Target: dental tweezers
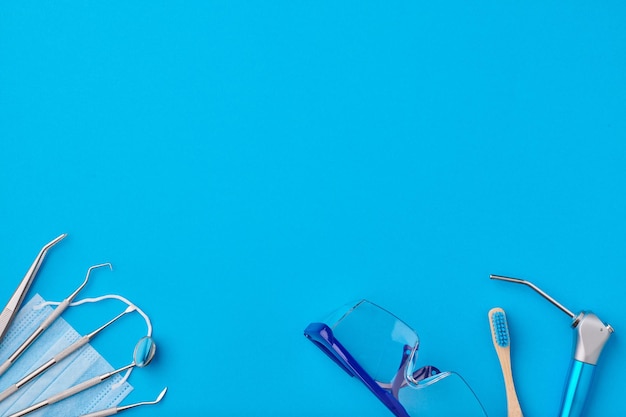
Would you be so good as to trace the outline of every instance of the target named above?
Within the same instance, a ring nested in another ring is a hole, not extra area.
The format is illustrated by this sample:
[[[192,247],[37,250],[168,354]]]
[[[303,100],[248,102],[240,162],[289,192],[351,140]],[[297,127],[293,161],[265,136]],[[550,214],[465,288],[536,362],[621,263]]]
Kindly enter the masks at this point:
[[[68,235],[66,234],[62,234],[44,246],[37,256],[12,296],[9,300],[6,306],[0,315],[0,341],[2,340],[12,322],[24,299],[49,249]]]

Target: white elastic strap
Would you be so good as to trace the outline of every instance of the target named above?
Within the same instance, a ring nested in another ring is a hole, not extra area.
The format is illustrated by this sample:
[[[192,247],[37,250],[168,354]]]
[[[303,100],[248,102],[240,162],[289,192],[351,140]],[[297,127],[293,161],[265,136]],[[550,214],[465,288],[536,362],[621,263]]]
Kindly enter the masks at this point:
[[[124,376],[120,381],[115,383],[111,385],[112,390],[114,390],[118,388],[126,382],[129,377],[131,373],[134,368],[129,368],[131,369],[128,369]]]
[[[144,319],[146,323],[148,331],[147,332],[147,336],[150,337],[152,336],[152,327],[151,322],[149,318],[140,308],[130,301],[124,297],[116,294],[110,294],[94,298],[87,298],[68,304],[72,307],[81,305],[81,304],[98,302],[107,299],[116,299],[123,302],[129,306],[133,307]],[[48,305],[53,306],[59,306],[60,302],[51,301],[47,301],[33,307],[36,311]]]

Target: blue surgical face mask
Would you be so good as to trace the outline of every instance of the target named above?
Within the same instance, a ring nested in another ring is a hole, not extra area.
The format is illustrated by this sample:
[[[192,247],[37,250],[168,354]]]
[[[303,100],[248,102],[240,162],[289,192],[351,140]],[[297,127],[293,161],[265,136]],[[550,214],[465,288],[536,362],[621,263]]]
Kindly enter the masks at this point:
[[[23,409],[90,378],[110,371],[114,369],[91,345],[87,344],[0,403],[0,415],[6,415]],[[81,337],[63,318],[58,318],[27,350],[0,379],[0,392],[34,370]],[[118,405],[133,389],[119,374],[110,379],[92,388],[31,414],[35,417],[51,416],[68,417],[84,414]],[[19,312],[5,337],[0,344],[0,363],[4,362],[53,310],[39,295],[35,295]]]

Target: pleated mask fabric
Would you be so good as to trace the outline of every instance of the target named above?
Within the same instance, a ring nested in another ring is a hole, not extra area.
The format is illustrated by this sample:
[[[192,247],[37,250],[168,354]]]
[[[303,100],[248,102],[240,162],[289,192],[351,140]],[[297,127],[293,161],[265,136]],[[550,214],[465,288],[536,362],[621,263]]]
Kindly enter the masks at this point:
[[[114,369],[91,345],[87,344],[49,369],[40,376],[23,387],[0,403],[0,416],[6,416],[24,409],[81,382]],[[82,336],[60,316],[23,354],[0,379],[0,392],[14,384]],[[118,405],[134,388],[127,382],[119,383],[123,379],[119,374],[92,388],[30,414],[34,417],[72,417]],[[11,327],[0,344],[0,363],[4,363],[9,357],[37,328],[53,310],[50,306],[35,308],[46,301],[37,293],[19,311]]]

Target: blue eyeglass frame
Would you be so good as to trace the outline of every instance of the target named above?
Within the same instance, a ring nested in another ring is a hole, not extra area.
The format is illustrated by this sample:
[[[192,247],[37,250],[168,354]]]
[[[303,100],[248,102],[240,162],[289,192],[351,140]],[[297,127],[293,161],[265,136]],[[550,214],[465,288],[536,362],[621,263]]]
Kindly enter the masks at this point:
[[[357,377],[396,417],[411,417],[391,391],[380,386],[362,367],[335,337],[331,328],[327,324],[315,322],[308,325],[304,331],[304,335],[336,363],[341,368],[352,377]],[[442,372],[436,367],[428,365],[417,370],[413,375],[413,380],[418,381],[440,373]],[[406,360],[405,356],[402,362]]]

